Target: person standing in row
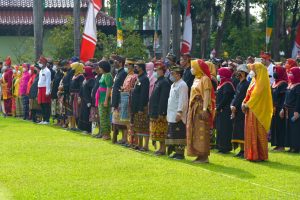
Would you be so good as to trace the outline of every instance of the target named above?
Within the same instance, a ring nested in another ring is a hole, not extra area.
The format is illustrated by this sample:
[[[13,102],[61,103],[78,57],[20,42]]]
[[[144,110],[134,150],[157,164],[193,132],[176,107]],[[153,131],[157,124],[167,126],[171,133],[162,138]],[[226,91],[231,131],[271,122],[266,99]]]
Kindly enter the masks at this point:
[[[300,128],[300,121],[299,117],[300,109],[300,69],[299,67],[295,67],[290,69],[289,80],[290,83],[288,87],[286,92],[286,96],[284,105],[285,109],[285,112],[282,110],[280,114],[283,119],[284,115],[285,115],[286,123],[286,147],[290,147],[289,153],[290,152],[295,153],[299,153],[300,151],[300,136],[299,132]]]
[[[189,53],[187,53],[182,55],[181,54],[180,62],[180,66],[183,67],[184,70],[183,79],[186,83],[189,89],[189,95],[190,93],[191,87],[192,87],[195,76],[191,73],[191,57]]]
[[[122,138],[124,138],[124,135],[127,135],[127,127],[121,124],[120,121],[119,107],[120,101],[120,91],[125,79],[127,75],[127,74],[124,69],[125,60],[123,57],[119,56],[115,56],[114,59],[114,67],[116,71],[116,74],[114,78],[114,81],[112,89],[112,96],[111,105],[113,113],[112,119],[113,131],[113,135],[112,142],[115,143],[117,142],[121,144],[125,144],[125,142],[123,139],[119,141],[117,141],[117,136],[120,130],[121,132],[122,130]]]
[[[286,71],[283,67],[279,65],[274,67],[274,74],[273,74],[275,81],[272,86],[272,93],[274,110],[273,111],[273,116],[271,126],[271,145],[276,147],[273,149],[277,151],[282,151],[284,150],[285,142],[285,135],[286,127],[285,120],[281,116],[280,118],[280,113],[283,108],[285,99],[285,95],[288,84],[288,77]]]
[[[99,109],[100,123],[100,134],[102,135],[102,139],[105,140],[110,140],[111,138],[110,134],[111,132],[110,111],[111,98],[111,94],[113,83],[113,78],[110,72],[111,71],[111,67],[109,63],[109,62],[103,60],[99,62],[100,72],[102,74],[101,78],[99,82],[99,87],[96,96],[96,106],[97,104]]]
[[[37,63],[34,67],[33,73],[35,74],[35,77],[29,91],[29,107],[31,114],[32,121],[35,123],[37,123],[37,116],[41,111],[41,107],[38,102],[38,89],[39,77],[41,68]]]
[[[101,79],[102,74],[101,74],[99,65],[97,63],[93,64],[95,78],[94,85],[92,89],[91,96],[91,104],[90,117],[90,121],[92,124],[92,135],[97,126],[99,129],[97,134],[93,135],[93,137],[97,138],[101,138],[102,136],[100,133],[100,119],[99,115],[98,104],[96,104],[96,94],[99,87],[99,83]]]
[[[154,76],[154,63],[152,62],[148,62],[150,63],[146,63],[146,67],[147,75],[148,78],[150,83],[149,88],[149,98],[151,97],[154,87],[155,83],[157,79],[158,78]]]
[[[84,75],[83,77],[84,70],[84,66],[82,63],[76,62],[71,64],[71,67],[74,72],[74,74],[70,84],[70,91],[72,110],[72,115],[70,123],[70,129],[76,131],[74,130],[77,130],[76,124],[78,127],[79,112],[81,100],[79,96],[80,89],[84,80]]]
[[[190,156],[196,157],[195,163],[208,163],[209,161],[208,157],[210,154],[210,130],[212,126],[213,120],[213,112],[214,108],[213,106],[214,96],[214,92],[210,76],[209,66],[202,60],[195,60],[191,62],[192,67],[191,72],[195,77],[193,85],[191,89],[189,108],[187,123],[187,155]]]
[[[84,76],[85,80],[84,80],[80,89],[79,95],[81,100],[79,115],[78,124],[78,129],[84,132],[84,133],[91,134],[92,130],[92,125],[90,121],[89,122],[90,111],[92,103],[92,97],[91,95],[95,80],[93,72],[93,68],[87,65],[84,69]]]
[[[149,105],[150,127],[150,132],[152,140],[153,141],[157,141],[160,143],[160,147],[158,151],[155,152],[156,155],[165,155],[166,152],[165,141],[166,136],[168,127],[168,123],[166,118],[167,114],[167,110],[169,94],[170,90],[170,84],[168,80],[164,77],[166,70],[167,69],[163,66],[158,66],[156,69],[157,77],[152,94],[150,98]]]
[[[20,93],[20,84],[22,76],[22,71],[24,69],[20,66],[16,66],[15,68],[16,70],[13,82],[13,94],[15,101],[15,116],[18,117],[23,117],[23,110],[22,97]]]
[[[136,62],[135,67],[135,73],[138,74],[138,78],[135,85],[134,89],[133,89],[131,105],[132,111],[134,115],[133,117],[134,131],[135,134],[138,138],[138,149],[142,151],[148,151],[149,149],[149,122],[148,110],[149,96],[149,87],[150,83],[148,77],[147,78],[146,67],[145,62],[140,60]]]
[[[169,157],[175,159],[180,159],[178,160],[184,159],[184,152],[186,144],[186,125],[187,121],[188,101],[188,87],[186,83],[182,79],[184,71],[182,67],[176,66],[170,67],[172,77],[174,77],[174,83],[172,84],[168,100],[167,118],[168,124],[168,128],[167,137],[165,141],[166,145],[168,149],[168,153]]]
[[[237,77],[238,77],[240,81],[238,85],[237,86],[236,92],[234,98],[231,103],[231,117],[233,124],[232,140],[231,141],[235,150],[239,145],[240,149],[240,150],[236,157],[243,158],[244,158],[244,133],[245,115],[242,111],[241,107],[249,86],[249,81],[248,83],[247,78],[249,71],[249,70],[246,64],[243,64],[238,66],[237,71]]]
[[[134,145],[135,141],[134,140],[134,136],[131,124],[132,115],[130,103],[131,103],[131,98],[134,87],[137,80],[137,74],[134,73],[134,67],[135,61],[132,59],[126,59],[125,63],[125,67],[124,69],[126,73],[127,71],[127,75],[121,88],[120,99],[120,106],[119,104],[120,112],[120,123],[121,123],[127,126],[127,132],[124,132],[122,140],[124,141],[127,146]],[[130,137],[129,144],[128,143],[128,136]]]
[[[271,89],[270,84],[269,86],[270,81],[267,69],[262,63],[255,63],[250,66],[251,71],[249,74],[252,78],[252,80],[247,91],[247,93],[242,105],[242,109],[245,114],[245,159],[252,161],[263,161],[268,159],[268,142],[267,138],[268,132],[270,128],[273,112],[273,107]]]
[[[38,104],[40,104],[42,110],[43,120],[39,123],[45,125],[49,124],[51,108],[51,74],[50,70],[46,67],[47,61],[47,59],[41,56],[39,60],[38,64],[41,69],[39,74],[38,91]]]
[[[5,115],[8,116],[12,116],[12,98],[13,98],[12,94],[13,76],[13,71],[11,68],[11,61],[10,57],[7,57],[5,61],[4,65],[2,68],[3,73],[1,82],[2,86],[2,96],[4,103],[4,107]]]
[[[217,89],[216,102],[216,110],[217,112],[216,117],[217,139],[217,148],[220,154],[221,153],[227,153],[231,151],[232,149],[231,138],[232,140],[232,130],[233,130],[231,118],[231,112],[230,105],[235,93],[235,88],[232,82],[232,72],[229,68],[225,67],[218,69],[218,72],[220,77],[220,81],[219,85]]]
[[[28,84],[30,77],[31,76],[29,72],[30,66],[29,64],[25,64],[25,63],[21,66],[23,66],[23,73],[21,78],[20,83],[19,93],[22,99],[23,115],[23,119],[25,120],[29,119],[29,99],[27,94],[27,90]]]
[[[59,110],[58,93],[58,89],[61,81],[64,75],[63,71],[62,70],[62,64],[66,64],[60,61],[58,65],[58,67],[53,79],[52,85],[51,98],[51,113],[53,120],[57,119],[57,125],[59,125],[61,120],[59,117]]]

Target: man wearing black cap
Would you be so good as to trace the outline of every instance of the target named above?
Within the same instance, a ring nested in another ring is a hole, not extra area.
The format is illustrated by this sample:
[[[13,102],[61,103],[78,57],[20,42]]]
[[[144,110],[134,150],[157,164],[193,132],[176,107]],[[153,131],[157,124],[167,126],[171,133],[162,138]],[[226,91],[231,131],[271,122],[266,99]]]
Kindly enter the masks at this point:
[[[116,75],[114,79],[114,82],[112,90],[112,100],[111,104],[113,111],[113,130],[114,132],[112,142],[115,143],[117,142],[117,137],[119,130],[122,130],[123,134],[128,135],[125,132],[127,128],[126,126],[121,124],[120,121],[119,111],[120,97],[120,91],[125,79],[127,75],[127,74],[124,69],[125,60],[123,57],[119,56],[115,56],[114,59],[114,68],[117,70]],[[125,144],[126,141],[121,140],[117,143],[121,144]]]
[[[184,159],[184,151],[186,144],[186,124],[187,120],[188,100],[188,87],[186,83],[182,79],[183,74],[184,70],[179,66],[175,66],[171,68],[172,76],[176,79],[172,85],[168,101],[167,119],[168,123],[168,133],[165,142],[168,147],[168,155],[170,155],[170,158],[179,159],[179,160]],[[176,153],[172,154],[174,150]]]
[[[38,89],[39,75],[41,68],[38,64],[35,64],[33,73],[36,74],[35,78],[33,82],[29,91],[29,107],[31,114],[31,118],[34,123],[38,122],[37,121],[37,115],[40,111],[41,109],[37,99],[38,95]]]
[[[145,62],[143,61],[137,61],[135,65],[135,73],[138,74],[138,80],[137,80],[134,88],[132,94],[131,109],[134,116],[133,119],[133,129],[135,134],[138,138],[139,143],[138,148],[139,150],[143,151],[147,151],[149,150],[148,146],[150,133],[149,132],[149,120],[148,111],[149,93],[149,89],[150,83],[146,73],[146,69]],[[143,145],[143,139],[145,139],[144,147]]]
[[[191,58],[190,54],[187,53],[182,55],[180,61],[180,65],[184,70],[183,79],[186,83],[189,89],[190,92],[191,87],[192,87],[195,76],[193,74],[192,76],[191,69]]]

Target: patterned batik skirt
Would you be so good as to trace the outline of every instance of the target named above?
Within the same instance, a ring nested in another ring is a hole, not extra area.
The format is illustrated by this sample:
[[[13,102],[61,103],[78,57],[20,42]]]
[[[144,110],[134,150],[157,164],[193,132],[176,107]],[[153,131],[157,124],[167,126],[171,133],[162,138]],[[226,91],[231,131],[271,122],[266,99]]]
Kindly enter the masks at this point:
[[[169,123],[168,126],[167,137],[165,141],[165,144],[168,145],[175,145],[186,146],[186,126],[181,120],[180,122],[174,123]]]
[[[99,107],[100,123],[100,133],[104,135],[109,135],[111,131],[110,113],[110,105],[109,105],[105,107],[103,104],[104,103],[99,103]]]
[[[166,119],[166,116],[160,116],[156,119],[150,119],[150,131],[151,137],[153,141],[158,141],[163,142],[165,141],[168,129],[168,123]]]
[[[136,113],[135,112],[133,121],[134,120],[133,126],[134,131],[137,136],[144,136],[149,137],[149,122],[148,109],[149,108],[145,107],[143,112],[141,113]]]
[[[51,102],[51,115],[56,117],[59,113],[59,109],[60,109],[58,100],[56,99],[52,99]]]
[[[96,107],[92,106],[90,111],[90,115],[89,120],[91,122],[97,122],[98,123],[100,119],[99,118],[99,109]]]
[[[120,109],[119,114],[120,112],[120,122],[123,123],[129,123],[130,121],[129,103],[129,93],[127,92],[121,92],[121,99],[119,107]]]
[[[79,99],[79,93],[71,93],[71,100],[72,110],[73,108],[72,113],[73,115],[72,116],[76,118],[80,117],[79,116],[79,102],[78,97]]]

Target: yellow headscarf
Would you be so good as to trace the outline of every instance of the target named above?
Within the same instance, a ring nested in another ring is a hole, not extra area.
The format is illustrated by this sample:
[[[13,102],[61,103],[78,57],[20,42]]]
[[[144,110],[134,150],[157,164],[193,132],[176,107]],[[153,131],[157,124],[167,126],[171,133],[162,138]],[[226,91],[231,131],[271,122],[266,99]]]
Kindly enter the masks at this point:
[[[204,73],[198,63],[198,60],[192,60],[191,63],[191,67],[194,73],[194,76],[199,79],[204,76]]]
[[[247,103],[246,103],[249,108],[254,114],[258,120],[262,125],[265,129],[267,131],[269,131],[271,123],[273,112],[273,107],[272,96],[271,92],[270,81],[267,69],[262,63],[256,63],[252,65],[252,69],[256,72],[256,77],[252,79],[251,85],[255,84],[255,85],[252,92],[250,97]],[[248,88],[251,89],[251,87]]]
[[[72,71],[73,69],[75,71],[74,75],[76,76],[80,74],[83,74],[84,72],[84,65],[82,63],[76,62],[74,63],[72,63],[71,65]]]
[[[211,62],[207,61],[205,62],[209,67],[209,68],[211,75],[212,76],[216,78],[217,76],[217,71],[215,65]]]

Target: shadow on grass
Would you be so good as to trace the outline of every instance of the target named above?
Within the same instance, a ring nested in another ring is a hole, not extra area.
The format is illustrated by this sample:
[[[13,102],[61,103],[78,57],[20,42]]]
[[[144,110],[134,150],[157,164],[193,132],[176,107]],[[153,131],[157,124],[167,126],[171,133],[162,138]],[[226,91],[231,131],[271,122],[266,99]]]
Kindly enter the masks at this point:
[[[255,164],[267,167],[274,169],[288,171],[288,172],[292,172],[300,174],[300,166],[293,165],[277,162],[271,161],[268,161],[264,162],[259,162],[255,163]]]

